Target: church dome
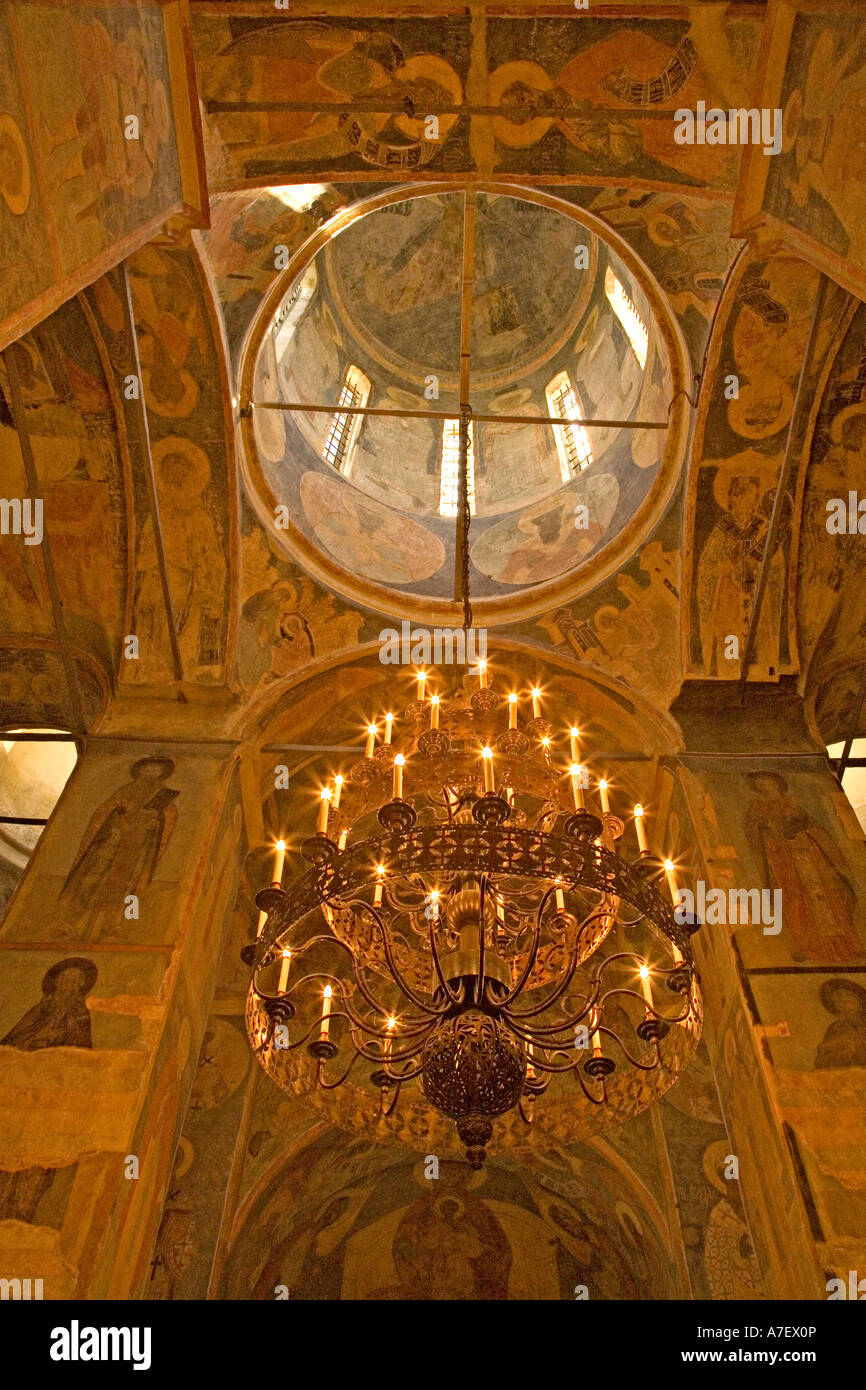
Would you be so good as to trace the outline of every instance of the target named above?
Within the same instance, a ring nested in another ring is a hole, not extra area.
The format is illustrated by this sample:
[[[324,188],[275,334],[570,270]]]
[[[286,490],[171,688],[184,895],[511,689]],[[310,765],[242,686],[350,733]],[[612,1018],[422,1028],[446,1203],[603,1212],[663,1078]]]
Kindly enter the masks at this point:
[[[675,333],[659,321],[659,309],[632,254],[626,261],[595,221],[562,201],[528,191],[476,192],[468,210],[462,190],[371,200],[370,210],[334,224],[317,248],[290,266],[258,323],[247,388],[253,402],[249,463],[253,490],[268,511],[283,506],[285,525],[278,535],[347,592],[393,608],[393,592],[440,604],[453,600],[463,305],[471,301],[467,395],[472,409],[470,462],[472,599],[501,599],[555,584],[587,583],[601,556],[615,564],[640,519],[644,531],[670,487],[672,430],[627,428],[630,421],[664,421],[675,389],[670,349]],[[569,417],[571,425],[545,425],[546,417]],[[340,413],[339,404],[383,413]],[[315,411],[277,408],[310,404],[328,408]],[[578,423],[600,419],[621,422],[603,426]]]

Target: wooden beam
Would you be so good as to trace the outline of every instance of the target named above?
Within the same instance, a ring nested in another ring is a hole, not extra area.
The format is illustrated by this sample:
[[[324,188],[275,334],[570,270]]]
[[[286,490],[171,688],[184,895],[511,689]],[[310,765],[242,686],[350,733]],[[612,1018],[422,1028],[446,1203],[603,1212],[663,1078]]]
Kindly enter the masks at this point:
[[[122,300],[126,330],[129,336],[133,368],[139,384],[139,405],[144,444],[144,466],[145,482],[154,533],[154,539],[175,675],[177,682],[183,681],[183,670],[177,628],[169,582],[150,438],[149,426],[135,322],[128,265],[124,260],[121,267],[123,286]]]
[[[43,518],[42,556],[51,603],[52,615],[65,676],[72,717],[72,730],[77,740],[83,738],[85,727],[83,704],[77,670],[71,653],[56,576],[48,531]],[[18,436],[29,495],[36,501],[39,497],[40,489],[24,407],[19,374],[14,355],[8,351],[3,355],[9,381],[11,410]]]

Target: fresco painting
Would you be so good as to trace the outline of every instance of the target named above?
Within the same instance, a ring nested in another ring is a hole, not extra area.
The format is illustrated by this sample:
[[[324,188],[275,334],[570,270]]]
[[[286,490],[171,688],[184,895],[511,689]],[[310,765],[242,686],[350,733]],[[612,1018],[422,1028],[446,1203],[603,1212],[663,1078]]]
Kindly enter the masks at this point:
[[[783,110],[783,140],[781,153],[774,159],[763,159],[759,150],[747,147],[736,195],[733,229],[735,235],[760,234],[781,239],[782,244],[862,298],[866,287],[866,242],[863,231],[862,210],[866,172],[859,136],[866,114],[866,40],[860,28],[851,29],[849,10],[816,0],[780,0],[774,5],[763,46],[759,105]]]
[[[6,344],[147,240],[173,216],[199,226],[207,220],[199,114],[186,62],[189,48],[188,16],[181,4],[98,5],[67,0],[60,3],[4,4],[0,13],[0,206],[0,347]],[[138,118],[138,137],[127,137],[126,117]],[[56,101],[63,92],[62,114]]]

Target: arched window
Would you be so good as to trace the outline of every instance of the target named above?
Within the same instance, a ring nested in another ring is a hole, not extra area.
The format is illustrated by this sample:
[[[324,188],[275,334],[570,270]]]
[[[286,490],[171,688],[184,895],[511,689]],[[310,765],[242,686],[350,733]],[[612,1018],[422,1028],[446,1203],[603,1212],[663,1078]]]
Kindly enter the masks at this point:
[[[605,275],[605,292],[608,300],[627,337],[642,370],[645,368],[648,346],[648,330],[621,282],[608,265]]]
[[[340,407],[362,407],[366,405],[371,389],[370,381],[358,366],[350,364],[347,369],[338,403],[338,409],[332,420],[322,454],[323,458],[345,476],[349,476],[351,470],[352,454],[362,422],[363,416],[341,412]]]
[[[273,321],[272,328],[277,361],[281,362],[298,325],[313,297],[317,287],[317,272],[314,262],[306,270],[283,301]]]
[[[866,834],[866,738],[857,738],[852,741],[849,762],[842,776],[841,785],[865,834]],[[828,746],[827,751],[831,759],[840,760],[845,744],[841,742]]]
[[[443,516],[457,516],[459,492],[459,447],[460,425],[459,419],[449,419],[444,422],[442,449],[439,514]],[[475,515],[474,458],[473,431],[471,421],[468,430],[467,465],[467,486],[470,514]]]
[[[19,877],[24,871],[35,846],[77,760],[76,744],[69,733],[51,729],[16,729],[0,731],[0,918]]]
[[[593,462],[593,457],[588,435],[585,429],[577,423],[553,426],[559,456],[562,480],[567,481]],[[562,371],[546,387],[546,397],[550,415],[563,418],[578,419],[584,418],[575,392],[567,371]]]

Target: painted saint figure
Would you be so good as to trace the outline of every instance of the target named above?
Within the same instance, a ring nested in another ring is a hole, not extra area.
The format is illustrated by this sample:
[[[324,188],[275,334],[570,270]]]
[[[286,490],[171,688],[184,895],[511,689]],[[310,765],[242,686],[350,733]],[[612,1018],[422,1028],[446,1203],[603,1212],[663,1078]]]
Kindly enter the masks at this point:
[[[838,867],[840,855],[830,835],[790,795],[786,779],[774,772],[751,772],[746,778],[756,792],[745,811],[744,832],[763,869],[764,886],[782,889],[784,935],[794,960],[848,961],[864,955],[864,948],[851,922],[858,901],[854,888]]]
[[[130,770],[132,779],[97,807],[83,836],[77,854],[60,893],[60,901],[66,921],[75,925],[75,934],[84,939],[96,939],[103,918],[116,928],[122,925],[125,899],[132,894],[139,896],[148,887],[177,822],[175,802],[180,790],[162,785],[174,770],[174,761],[160,756],[136,760]]]
[[[823,1008],[837,1017],[828,1027],[816,1051],[815,1070],[849,1067],[866,1067],[866,989],[852,980],[844,978],[834,978],[824,982],[818,993]]]

